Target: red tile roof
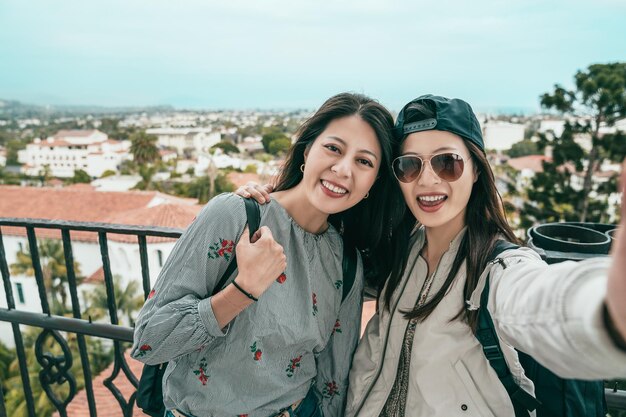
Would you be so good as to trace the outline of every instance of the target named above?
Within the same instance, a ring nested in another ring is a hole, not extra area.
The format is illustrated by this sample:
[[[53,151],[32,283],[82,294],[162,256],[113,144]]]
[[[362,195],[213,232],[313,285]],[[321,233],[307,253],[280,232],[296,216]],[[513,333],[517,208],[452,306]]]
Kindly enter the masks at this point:
[[[92,380],[96,409],[98,417],[124,417],[120,405],[111,392],[104,384],[104,380],[111,376],[115,365],[113,363]],[[86,390],[80,390],[67,407],[67,417],[89,417],[89,411]],[[131,395],[136,390],[121,369],[119,373],[113,382],[127,401]],[[139,379],[144,364],[133,359],[125,351],[124,356],[131,372]],[[133,410],[132,417],[147,417],[135,404]],[[53,417],[59,417],[59,413],[54,413]]]
[[[131,191],[125,192],[101,192],[85,187],[48,188],[9,186],[0,186],[0,217],[29,218],[91,222],[115,223],[119,224],[186,228],[201,208],[195,199],[180,198],[156,192]],[[72,240],[97,242],[97,233],[76,231],[71,233]],[[59,238],[60,234],[57,230],[47,229],[37,229],[38,237]],[[2,227],[2,232],[11,235],[25,236],[25,229],[20,227]],[[124,235],[109,235],[112,240],[127,242],[137,242],[137,237]],[[149,242],[164,241],[165,238],[148,238]]]
[[[97,130],[93,129],[89,130],[61,130],[57,132],[54,136],[55,137],[86,137],[90,136],[95,133],[102,133]]]
[[[88,277],[81,282],[86,283],[100,283],[104,282],[104,271],[103,267],[100,267]]]
[[[510,158],[507,162],[510,166],[519,171],[525,169],[529,169],[536,173],[539,172],[543,172],[543,161],[549,162],[553,159],[543,155],[530,155],[516,158]]]

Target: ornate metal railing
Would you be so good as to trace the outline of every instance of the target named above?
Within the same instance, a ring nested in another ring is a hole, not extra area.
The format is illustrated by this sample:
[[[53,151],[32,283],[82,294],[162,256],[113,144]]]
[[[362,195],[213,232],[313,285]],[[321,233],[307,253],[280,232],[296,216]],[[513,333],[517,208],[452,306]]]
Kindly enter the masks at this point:
[[[85,336],[92,336],[112,340],[114,349],[113,371],[103,382],[118,402],[124,417],[132,417],[136,393],[125,399],[114,382],[121,370],[136,389],[138,382],[136,376],[131,372],[123,354],[122,343],[133,341],[133,328],[119,325],[108,247],[108,234],[135,235],[138,241],[144,299],[150,292],[150,284],[147,245],[147,236],[178,238],[183,230],[169,228],[116,225],[109,224],[26,219],[0,218],[0,272],[2,276],[8,308],[0,308],[0,321],[11,322],[25,399],[28,417],[38,417],[31,385],[23,336],[19,325],[33,326],[42,329],[34,345],[35,356],[42,369],[39,374],[39,382],[61,417],[67,417],[67,406],[77,394],[76,380],[71,371],[74,359],[67,343],[61,332],[76,334],[84,379],[84,384],[90,417],[97,416],[92,376]],[[107,295],[107,307],[111,324],[97,323],[82,318],[71,241],[71,233],[80,231],[97,233]],[[3,241],[2,227],[20,227],[25,229],[41,305],[42,314],[17,310],[13,294],[10,273]],[[35,229],[55,229],[60,231],[64,252],[64,257],[71,302],[72,317],[53,315],[48,301],[40,259],[37,238]],[[626,410],[626,390],[606,389],[606,396],[609,407],[618,410]],[[44,343],[51,336],[61,346],[63,355],[54,355],[44,350]],[[66,398],[59,398],[52,388],[65,383],[70,384]],[[4,394],[0,388],[0,417],[7,416]]]
[[[67,406],[77,394],[76,380],[71,371],[74,359],[67,343],[61,332],[76,334],[90,417],[97,416],[91,369],[85,336],[95,336],[113,341],[114,365],[112,374],[104,380],[104,384],[118,401],[124,417],[132,417],[135,400],[135,392],[126,400],[114,382],[121,370],[136,389],[138,382],[136,376],[131,372],[123,354],[122,343],[133,341],[133,328],[119,325],[108,247],[108,234],[137,236],[140,258],[144,298],[148,296],[150,288],[147,242],[147,236],[179,238],[183,230],[158,227],[150,227],[28,219],[0,218],[0,226],[25,228],[34,274],[39,292],[42,314],[17,310],[14,298],[1,227],[0,232],[0,267],[8,308],[0,308],[0,321],[11,322],[27,411],[29,417],[35,417],[39,415],[35,406],[23,337],[19,325],[28,325],[43,329],[33,346],[36,358],[42,369],[39,374],[39,382],[61,417],[67,417]],[[107,306],[110,324],[82,320],[71,240],[72,231],[97,232],[107,297]],[[55,229],[60,231],[63,245],[67,279],[70,294],[72,318],[52,314],[46,292],[35,229]],[[51,336],[61,347],[63,354],[56,356],[44,351],[44,343]],[[52,388],[67,382],[70,386],[66,398],[59,398]],[[7,416],[4,395],[0,389],[0,416]]]

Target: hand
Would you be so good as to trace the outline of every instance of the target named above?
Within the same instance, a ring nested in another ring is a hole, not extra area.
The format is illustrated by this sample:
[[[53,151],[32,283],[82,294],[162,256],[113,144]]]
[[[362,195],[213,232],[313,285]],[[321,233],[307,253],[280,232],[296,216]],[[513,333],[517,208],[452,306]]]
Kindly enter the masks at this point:
[[[254,234],[251,242],[248,228],[245,229],[236,247],[236,254],[238,269],[239,273],[235,279],[240,286],[253,295],[258,298],[276,279],[286,268],[286,257],[282,246],[275,241],[271,232],[267,226],[263,226]]]
[[[609,277],[606,302],[608,310],[615,327],[620,333],[623,340],[626,340],[626,159],[622,166],[622,170],[619,187],[622,191],[621,210],[621,220],[611,250],[612,265],[609,271]]]
[[[270,201],[270,197],[269,193],[273,191],[273,186],[270,184],[260,185],[254,182],[250,181],[245,185],[238,188],[234,193],[242,197],[247,198],[254,198],[258,203],[263,204]]]

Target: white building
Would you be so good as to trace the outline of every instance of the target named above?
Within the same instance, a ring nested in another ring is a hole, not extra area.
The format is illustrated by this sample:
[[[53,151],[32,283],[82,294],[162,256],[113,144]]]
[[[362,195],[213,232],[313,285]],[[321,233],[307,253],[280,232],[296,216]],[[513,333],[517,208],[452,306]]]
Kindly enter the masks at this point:
[[[95,190],[100,191],[114,191],[118,192],[123,191],[129,191],[134,187],[142,180],[141,176],[137,175],[115,175],[97,179],[91,182],[91,186],[93,186]]]
[[[97,130],[61,130],[56,135],[45,140],[37,139],[18,152],[18,161],[23,164],[22,172],[28,175],[39,175],[47,166],[52,176],[57,177],[72,177],[75,170],[82,170],[86,172],[92,177],[99,177],[107,170],[116,171],[122,162],[131,158],[129,141],[120,141],[109,139],[106,134]]]
[[[0,167],[2,167],[6,166],[7,156],[6,149],[2,147],[0,147]]]
[[[221,138],[221,134],[212,130],[211,128],[154,128],[146,130],[146,133],[157,136],[158,140],[158,145],[161,147],[175,148],[179,155],[183,154],[185,150],[191,150],[196,153],[208,151],[214,145],[220,142]]]
[[[201,208],[195,199],[184,199],[156,192],[100,192],[86,187],[61,189],[11,186],[0,186],[0,217],[35,218],[76,221],[100,222],[119,224],[170,227],[184,229],[191,223]],[[81,300],[81,310],[85,309],[85,294],[91,292],[95,287],[104,285],[102,261],[97,234],[89,232],[71,231],[73,256],[80,268],[80,275],[86,278],[86,284],[81,284],[78,289]],[[109,255],[112,274],[120,276],[120,284],[125,286],[131,281],[142,282],[139,248],[136,236],[107,234]],[[11,280],[16,309],[33,312],[42,312],[35,278],[31,276],[11,274]],[[174,239],[154,237],[147,237],[147,246],[150,280],[153,285],[165,261],[176,243]],[[2,236],[8,265],[15,263],[17,252],[29,249],[25,228],[2,226]],[[10,346],[14,345],[10,323],[0,322],[0,341]],[[38,241],[46,238],[60,240],[60,232],[50,229],[36,229]],[[7,308],[4,286],[0,286],[0,307]]]
[[[495,120],[489,120],[482,124],[483,136],[484,136],[485,148],[491,150],[501,151],[510,149],[512,145],[524,139],[525,126],[522,124],[518,124]]]

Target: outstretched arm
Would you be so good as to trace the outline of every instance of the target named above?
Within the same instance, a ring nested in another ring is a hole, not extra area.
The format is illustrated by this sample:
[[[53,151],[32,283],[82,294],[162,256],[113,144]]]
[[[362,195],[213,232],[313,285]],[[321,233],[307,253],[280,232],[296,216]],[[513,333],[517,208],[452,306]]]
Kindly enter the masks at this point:
[[[621,219],[611,252],[612,263],[609,272],[609,278],[607,288],[606,306],[608,311],[607,324],[610,333],[617,344],[626,350],[626,191],[626,160],[623,164],[620,184],[620,188],[622,192],[621,209]]]

